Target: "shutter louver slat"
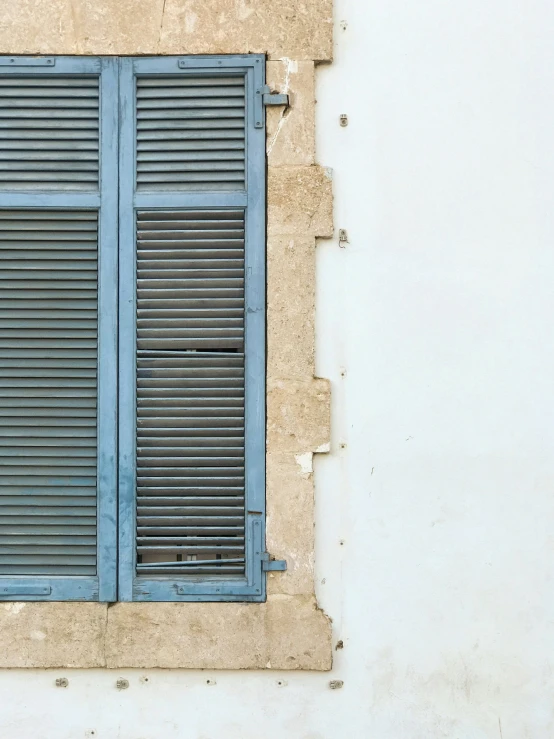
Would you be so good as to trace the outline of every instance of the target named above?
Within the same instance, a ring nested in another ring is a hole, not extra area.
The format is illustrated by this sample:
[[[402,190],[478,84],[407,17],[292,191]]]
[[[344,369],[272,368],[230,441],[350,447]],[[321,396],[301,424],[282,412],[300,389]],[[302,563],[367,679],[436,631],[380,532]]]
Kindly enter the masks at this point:
[[[182,78],[162,77],[155,79],[155,86],[149,78],[139,78],[137,82],[137,190],[228,190],[245,189],[245,134],[246,114],[244,77],[190,77]]]
[[[93,576],[96,572],[96,476],[97,454],[96,425],[97,361],[97,213],[92,211],[0,210],[0,575]],[[86,270],[81,269],[83,253],[87,255]]]
[[[141,575],[245,575],[244,423],[244,212],[231,210],[189,211],[144,211],[138,213],[137,246],[137,573]]]
[[[0,191],[63,190],[94,190],[98,188],[99,159],[99,78],[75,79],[39,76],[14,79],[11,75],[0,75]]]

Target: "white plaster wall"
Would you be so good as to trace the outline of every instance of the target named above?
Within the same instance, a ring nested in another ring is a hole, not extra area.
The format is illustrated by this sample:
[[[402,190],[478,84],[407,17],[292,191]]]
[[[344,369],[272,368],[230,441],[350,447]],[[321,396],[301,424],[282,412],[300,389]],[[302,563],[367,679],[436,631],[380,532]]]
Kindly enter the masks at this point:
[[[0,674],[0,739],[261,739],[548,739],[554,735],[554,228],[554,5],[546,0],[336,0],[336,63],[318,74],[318,159],[335,170],[336,226],[347,229],[350,242],[344,250],[330,242],[318,246],[318,372],[333,380],[333,453],[316,462],[318,594],[344,644],[331,674],[134,671],[6,671]],[[116,691],[117,677],[130,679],[129,690]],[[69,688],[54,688],[55,677],[69,677]],[[329,679],[344,680],[342,690],[329,690]],[[347,129],[337,125],[341,112],[350,116]]]

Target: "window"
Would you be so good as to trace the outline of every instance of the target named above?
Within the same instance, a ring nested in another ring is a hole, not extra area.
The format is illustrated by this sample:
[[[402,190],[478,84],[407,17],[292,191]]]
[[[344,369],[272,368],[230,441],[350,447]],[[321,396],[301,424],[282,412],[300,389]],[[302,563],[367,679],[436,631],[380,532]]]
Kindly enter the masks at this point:
[[[265,171],[263,99],[264,61],[260,55],[236,57],[76,58],[0,57],[0,539],[0,598],[7,600],[263,600],[265,476]]]

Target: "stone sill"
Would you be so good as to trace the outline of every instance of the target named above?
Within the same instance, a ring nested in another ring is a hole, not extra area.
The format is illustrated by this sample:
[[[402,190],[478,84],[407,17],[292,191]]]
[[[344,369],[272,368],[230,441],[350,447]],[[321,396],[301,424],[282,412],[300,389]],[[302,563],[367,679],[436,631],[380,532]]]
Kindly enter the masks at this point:
[[[310,670],[329,671],[332,665],[331,625],[329,619],[317,606],[315,598],[308,596],[273,595],[264,604],[210,603],[119,603],[112,606],[96,603],[53,603],[13,602],[0,605],[0,668],[149,668]]]

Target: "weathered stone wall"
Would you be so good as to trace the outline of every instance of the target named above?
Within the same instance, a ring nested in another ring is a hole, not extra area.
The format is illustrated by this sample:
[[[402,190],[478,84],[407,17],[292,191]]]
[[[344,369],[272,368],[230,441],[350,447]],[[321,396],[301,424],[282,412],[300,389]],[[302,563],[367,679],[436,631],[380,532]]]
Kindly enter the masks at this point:
[[[0,16],[0,37],[2,53],[37,54],[137,55],[266,53],[270,59],[283,59],[329,61],[332,55],[332,0],[178,0],[12,0],[3,4]]]
[[[267,548],[274,556],[288,560],[288,571],[269,574],[266,604],[206,603],[120,603],[112,605],[89,603],[7,603],[0,606],[0,667],[139,667],[253,669],[331,669],[331,622],[316,605],[313,582],[314,524],[313,453],[329,451],[330,390],[328,381],[314,376],[315,239],[333,235],[331,172],[315,164],[315,62],[331,58],[331,1],[325,0],[274,2],[255,0],[94,0],[15,0],[0,17],[0,53],[99,54],[267,53],[267,82],[273,89],[290,94],[291,108],[267,109],[268,190],[268,243],[267,488]]]

